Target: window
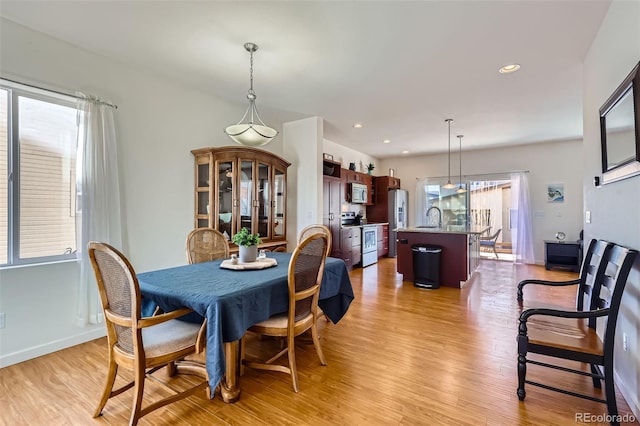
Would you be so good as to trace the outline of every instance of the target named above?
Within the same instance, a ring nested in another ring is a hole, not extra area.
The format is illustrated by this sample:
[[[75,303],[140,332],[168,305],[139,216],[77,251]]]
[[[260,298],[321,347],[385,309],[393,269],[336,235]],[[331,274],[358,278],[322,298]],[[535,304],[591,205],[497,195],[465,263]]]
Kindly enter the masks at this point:
[[[76,217],[79,213],[76,201],[76,150],[78,130],[77,111],[73,98],[0,80],[0,266],[26,264],[75,258],[76,244]]]

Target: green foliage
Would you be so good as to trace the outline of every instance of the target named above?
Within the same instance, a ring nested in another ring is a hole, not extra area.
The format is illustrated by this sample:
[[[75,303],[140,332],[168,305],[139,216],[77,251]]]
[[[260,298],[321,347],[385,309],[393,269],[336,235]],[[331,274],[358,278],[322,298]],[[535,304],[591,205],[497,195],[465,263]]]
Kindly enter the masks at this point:
[[[262,242],[258,233],[254,234],[250,234],[247,228],[243,227],[240,231],[233,235],[232,242],[239,246],[246,246],[246,247],[259,244]]]
[[[366,167],[367,167],[367,170],[372,171],[373,171],[375,167],[373,163],[369,163]]]

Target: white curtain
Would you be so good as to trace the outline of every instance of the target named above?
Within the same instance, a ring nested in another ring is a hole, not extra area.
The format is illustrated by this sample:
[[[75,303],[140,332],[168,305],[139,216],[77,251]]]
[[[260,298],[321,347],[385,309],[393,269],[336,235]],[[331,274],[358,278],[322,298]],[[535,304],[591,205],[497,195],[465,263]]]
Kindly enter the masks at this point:
[[[516,222],[516,228],[512,230],[512,240],[514,256],[514,263],[520,263],[531,264],[535,263],[532,227],[531,205],[530,200],[528,178],[527,174],[523,172],[511,173],[512,189],[512,194],[511,207],[515,210],[517,217]]]
[[[78,102],[78,147],[77,160],[80,164],[77,176],[77,185],[80,198],[81,214],[77,215],[76,228],[78,255],[81,267],[78,291],[77,321],[78,325],[97,324],[103,321],[100,301],[94,274],[87,251],[87,245],[89,241],[107,242],[120,250],[122,243],[119,177],[117,161],[116,134],[112,107],[105,104],[96,98],[80,94]]]

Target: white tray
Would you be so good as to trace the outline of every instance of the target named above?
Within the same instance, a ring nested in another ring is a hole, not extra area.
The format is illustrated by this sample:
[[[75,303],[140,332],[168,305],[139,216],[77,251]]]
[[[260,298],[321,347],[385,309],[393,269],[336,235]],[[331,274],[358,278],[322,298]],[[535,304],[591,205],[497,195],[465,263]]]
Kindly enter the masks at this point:
[[[258,259],[254,262],[244,263],[238,261],[236,264],[232,263],[231,259],[227,259],[223,261],[220,265],[220,267],[225,269],[240,270],[257,270],[272,267],[277,265],[276,259],[270,258],[265,258],[263,259]]]

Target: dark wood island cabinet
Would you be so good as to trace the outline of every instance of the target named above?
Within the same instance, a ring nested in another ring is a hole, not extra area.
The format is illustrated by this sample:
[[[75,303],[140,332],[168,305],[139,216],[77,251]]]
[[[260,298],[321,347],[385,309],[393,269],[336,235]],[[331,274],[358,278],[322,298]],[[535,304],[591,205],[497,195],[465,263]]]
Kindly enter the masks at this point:
[[[397,272],[403,274],[403,281],[414,281],[414,271],[412,245],[424,245],[437,246],[441,248],[440,258],[439,285],[446,287],[461,288],[471,277],[477,266],[479,257],[477,239],[480,234],[486,231],[487,227],[444,226],[440,228],[421,227],[398,229],[397,234]]]

